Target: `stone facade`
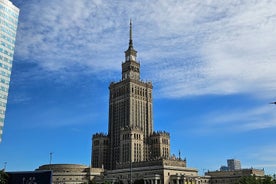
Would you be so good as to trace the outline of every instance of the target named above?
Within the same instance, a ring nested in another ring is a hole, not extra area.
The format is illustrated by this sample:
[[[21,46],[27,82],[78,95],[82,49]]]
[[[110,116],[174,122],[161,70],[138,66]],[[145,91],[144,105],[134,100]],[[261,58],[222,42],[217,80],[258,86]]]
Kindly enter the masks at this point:
[[[204,174],[207,176],[210,176],[210,184],[216,184],[214,183],[221,184],[233,184],[237,183],[240,178],[246,176],[251,176],[255,175],[257,177],[263,177],[264,175],[264,170],[262,170],[250,168],[251,169],[244,169],[228,171],[210,171]]]
[[[264,177],[264,170],[252,169],[244,169],[232,171],[209,171],[205,173],[205,176],[199,176],[197,169],[186,167],[186,160],[174,159],[170,159],[159,159],[148,161],[138,162],[134,162],[131,164],[125,164],[117,165],[117,169],[113,170],[105,170],[101,168],[90,168],[84,165],[74,164],[53,164],[43,165],[38,168],[37,171],[48,170],[52,170],[53,173],[52,178],[52,184],[76,184],[87,183],[92,180],[99,184],[103,184],[107,182],[111,184],[116,184],[120,183],[125,184],[133,183],[138,180],[143,182],[145,184],[235,184],[241,177],[248,176]]]
[[[160,157],[163,158],[169,158],[170,156],[170,137],[169,133],[165,132],[153,132],[153,133],[150,138],[150,146],[151,144],[150,158],[151,158],[155,159]]]
[[[103,169],[97,168],[90,168],[84,165],[74,164],[50,164],[46,165],[43,165],[36,169],[38,171],[47,170],[51,170],[53,174],[52,175],[52,184],[78,184],[87,183],[92,180],[97,176],[97,177],[103,173]]]
[[[131,162],[140,162],[162,158],[170,158],[170,134],[164,131],[154,132],[153,129],[152,84],[151,82],[143,82],[140,78],[140,64],[137,60],[137,51],[133,48],[132,33],[132,25],[130,22],[130,35],[129,46],[125,53],[125,60],[122,64],[121,81],[117,82],[112,82],[109,87],[110,94],[109,101],[109,113],[108,134],[100,137],[98,133],[92,136],[92,159],[91,163],[92,167],[104,167],[105,169],[112,170],[116,169],[118,164],[125,164]]]
[[[94,134],[92,140],[92,150],[93,154],[91,156],[92,164],[94,168],[108,168],[110,167],[109,156],[109,137],[106,135],[102,133],[97,133],[99,134]]]
[[[168,184],[170,183],[181,184],[181,181],[188,181],[192,182],[196,184],[199,180],[198,171],[195,169],[186,167],[186,160],[161,159],[149,161],[140,162],[136,162],[131,164],[118,165],[117,168],[119,169],[111,170],[106,170],[104,174],[100,177],[96,177],[95,180],[98,183],[104,183],[105,180],[111,183],[121,183],[125,184],[131,183],[138,180],[143,180],[144,184]]]
[[[97,133],[93,135],[92,142],[92,167],[104,168],[104,172],[93,179],[96,183],[101,184],[106,182],[113,183],[131,184],[136,181],[140,181],[146,184],[210,184],[214,183],[219,184],[231,184],[244,175],[250,175],[256,173],[263,175],[255,170],[251,172],[245,170],[225,173],[221,172],[208,172],[204,177],[198,176],[198,170],[187,167],[186,160],[182,160],[179,152],[179,158],[170,155],[170,133],[163,131],[154,131],[153,126],[152,91],[153,87],[151,82],[144,82],[140,80],[140,63],[136,60],[137,52],[133,47],[132,36],[132,24],[130,24],[130,34],[129,47],[125,54],[125,62],[122,63],[122,80],[116,83],[112,82],[109,87],[110,92],[109,105],[109,115],[108,134]]]

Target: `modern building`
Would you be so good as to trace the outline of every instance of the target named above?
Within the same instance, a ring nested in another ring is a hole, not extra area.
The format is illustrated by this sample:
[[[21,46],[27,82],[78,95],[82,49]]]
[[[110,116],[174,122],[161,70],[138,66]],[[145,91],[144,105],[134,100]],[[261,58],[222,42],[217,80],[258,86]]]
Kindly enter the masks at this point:
[[[16,33],[17,29],[19,12],[19,9],[8,0],[0,0],[0,56],[0,143],[2,140],[2,135],[5,117],[6,108],[8,96],[9,86],[12,67],[13,58],[15,46]]]
[[[220,171],[230,171],[241,170],[241,162],[239,160],[233,159],[228,159],[227,162],[227,166],[221,166]]]
[[[241,162],[239,160],[233,159],[229,159],[227,160],[228,170],[231,171],[240,170],[241,168]]]

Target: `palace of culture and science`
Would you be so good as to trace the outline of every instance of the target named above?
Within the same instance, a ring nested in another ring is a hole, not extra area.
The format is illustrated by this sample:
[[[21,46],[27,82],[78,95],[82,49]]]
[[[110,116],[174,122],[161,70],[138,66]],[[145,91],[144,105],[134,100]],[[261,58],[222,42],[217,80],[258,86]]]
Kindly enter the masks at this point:
[[[129,40],[129,44],[128,48],[125,52],[125,60],[122,64],[121,80],[117,83],[112,82],[109,87],[109,113],[108,134],[100,133],[94,134],[92,140],[92,158],[91,164],[92,168],[103,168],[106,172],[105,180],[121,180],[125,183],[137,180],[152,181],[156,183],[168,183],[169,177],[177,172],[183,175],[188,175],[194,179],[197,175],[197,169],[190,169],[186,167],[186,160],[182,160],[181,158],[171,157],[170,150],[170,134],[165,131],[154,131],[153,124],[153,115],[152,92],[153,86],[151,82],[143,82],[140,78],[140,64],[137,60],[137,51],[134,49],[132,37],[132,24],[130,21]]]
[[[115,184],[210,184],[214,183],[223,184],[233,184],[237,182],[240,177],[250,175],[263,176],[263,170],[247,169],[243,169],[211,172],[205,173],[205,176],[199,176],[197,169],[187,167],[186,163],[186,159],[181,159],[180,152],[178,157],[170,155],[170,134],[165,131],[154,131],[153,124],[153,109],[152,92],[153,86],[151,82],[143,82],[140,78],[140,64],[137,60],[137,51],[134,49],[132,37],[132,24],[130,21],[129,40],[129,44],[128,48],[125,52],[125,60],[122,64],[121,80],[118,82],[112,82],[109,87],[109,112],[108,133],[97,133],[92,136],[92,147],[91,166],[89,167],[83,165],[73,164],[50,164],[41,166],[36,170],[52,170],[53,174],[52,184],[66,183],[74,184],[92,181],[98,184],[106,183]]]
[[[132,183],[135,181],[141,181],[145,184],[207,184],[215,182],[220,183],[235,183],[236,181],[227,170],[226,174],[218,172],[208,172],[208,176],[199,177],[197,169],[188,168],[186,164],[186,159],[181,159],[179,152],[179,157],[171,156],[170,149],[170,134],[165,131],[154,131],[153,124],[152,91],[153,87],[151,82],[143,82],[140,78],[140,64],[137,60],[137,51],[134,49],[132,37],[132,24],[130,21],[129,40],[129,44],[128,48],[125,52],[125,61],[122,63],[121,80],[117,83],[112,82],[109,87],[109,113],[108,134],[100,133],[94,134],[92,138],[92,153],[91,164],[92,168],[103,168],[104,174],[99,177],[95,177],[94,181],[101,183],[108,181],[112,183]],[[248,169],[250,170],[241,170],[233,171],[232,175],[239,176],[249,174],[262,175],[263,171]]]
[[[125,62],[122,63],[122,80],[116,83],[112,82],[109,87],[110,92],[109,105],[109,114],[108,135],[98,134],[93,135],[92,167],[103,167],[107,169],[116,169],[130,162],[142,162],[158,158],[169,158],[170,154],[170,134],[164,131],[156,132],[153,129],[152,89],[153,87],[151,82],[143,82],[140,78],[140,64],[137,60],[137,51],[133,48],[132,33],[132,26],[130,22],[130,35],[129,46],[125,53]]]

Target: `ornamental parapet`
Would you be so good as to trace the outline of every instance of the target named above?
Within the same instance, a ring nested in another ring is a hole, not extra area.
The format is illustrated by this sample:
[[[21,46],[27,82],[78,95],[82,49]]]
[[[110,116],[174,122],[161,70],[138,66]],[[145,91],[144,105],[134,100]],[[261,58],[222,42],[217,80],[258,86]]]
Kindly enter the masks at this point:
[[[104,133],[95,133],[97,134],[93,134],[92,138],[95,139],[93,138],[97,138],[108,137],[108,135]]]
[[[161,136],[170,137],[170,133],[165,131],[154,131],[151,136]]]
[[[186,167],[186,160],[175,159],[171,158],[166,159],[162,158],[160,158],[156,159],[150,160],[138,162],[132,162],[132,168],[141,167],[158,166],[169,166],[182,167]],[[119,163],[117,163],[116,168],[119,169],[130,168],[130,164],[128,163],[123,163],[125,164]]]

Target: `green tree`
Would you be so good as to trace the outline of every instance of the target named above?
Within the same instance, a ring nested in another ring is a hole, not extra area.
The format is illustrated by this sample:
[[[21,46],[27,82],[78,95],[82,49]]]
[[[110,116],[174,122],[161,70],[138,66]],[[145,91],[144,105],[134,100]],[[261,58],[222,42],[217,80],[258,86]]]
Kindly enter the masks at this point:
[[[138,180],[136,180],[135,179],[134,184],[144,184],[144,180],[142,179]]]
[[[238,184],[276,184],[276,180],[274,179],[270,176],[259,177],[253,176],[248,176],[244,177],[241,177],[237,183]]]
[[[0,184],[7,184],[8,182],[8,174],[3,170],[1,170],[0,173]]]

